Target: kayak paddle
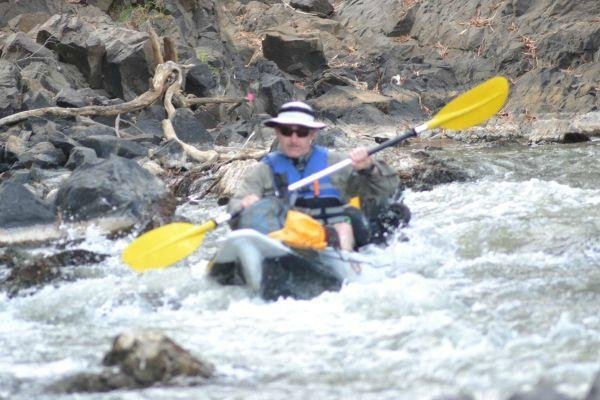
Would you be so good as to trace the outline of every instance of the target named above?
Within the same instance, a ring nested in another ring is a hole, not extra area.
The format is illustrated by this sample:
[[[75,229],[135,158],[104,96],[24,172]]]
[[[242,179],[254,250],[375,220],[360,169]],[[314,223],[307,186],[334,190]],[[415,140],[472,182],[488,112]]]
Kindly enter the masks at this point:
[[[237,216],[240,212],[232,214],[223,214],[200,225],[181,222],[168,224],[145,233],[136,239],[126,247],[122,254],[122,258],[125,263],[137,272],[144,272],[151,269],[160,269],[168,266],[190,255],[200,246],[206,233]],[[477,125],[494,115],[502,108],[508,96],[509,84],[506,78],[498,76],[488,80],[457,97],[443,107],[432,119],[378,145],[368,149],[369,156],[427,130],[439,127],[456,130],[463,129]],[[347,158],[288,186],[289,191],[296,190],[345,167],[351,165],[352,161]]]

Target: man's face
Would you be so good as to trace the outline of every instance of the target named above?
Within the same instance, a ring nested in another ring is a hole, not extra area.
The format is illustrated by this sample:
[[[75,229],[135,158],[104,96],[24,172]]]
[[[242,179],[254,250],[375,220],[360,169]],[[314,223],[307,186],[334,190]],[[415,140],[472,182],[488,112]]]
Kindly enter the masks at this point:
[[[312,142],[316,135],[316,129],[313,129],[302,126],[294,125],[281,125],[274,128],[279,142],[279,148],[287,157],[294,158],[299,158],[306,155],[310,152]]]

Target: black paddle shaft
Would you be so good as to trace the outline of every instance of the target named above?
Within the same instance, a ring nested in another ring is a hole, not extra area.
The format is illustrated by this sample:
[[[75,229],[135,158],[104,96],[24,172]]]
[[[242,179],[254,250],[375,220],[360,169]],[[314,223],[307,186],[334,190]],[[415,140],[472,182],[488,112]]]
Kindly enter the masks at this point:
[[[372,155],[388,147],[395,145],[400,142],[413,137],[417,137],[417,133],[415,129],[411,127],[411,130],[407,132],[385,141],[377,146],[372,147],[368,149],[368,155]]]

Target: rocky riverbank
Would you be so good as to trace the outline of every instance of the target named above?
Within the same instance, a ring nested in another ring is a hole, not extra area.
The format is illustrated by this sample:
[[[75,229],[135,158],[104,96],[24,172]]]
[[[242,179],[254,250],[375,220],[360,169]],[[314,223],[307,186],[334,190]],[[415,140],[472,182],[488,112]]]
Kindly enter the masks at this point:
[[[226,201],[244,170],[268,151],[274,139],[269,129],[261,128],[261,122],[290,99],[306,99],[329,125],[320,138],[321,144],[339,149],[373,145],[431,117],[455,95],[494,75],[506,75],[513,85],[506,107],[484,126],[458,132],[436,130],[381,154],[399,172],[403,186],[422,191],[450,181],[476,179],[435,154],[435,147],[471,144],[486,146],[559,144],[593,140],[600,136],[600,15],[596,0],[570,1],[474,1],[408,0],[354,1],[300,0],[229,1],[199,0],[6,0],[0,2],[0,200],[0,262],[8,267],[0,286],[12,297],[59,279],[70,279],[60,267],[100,262],[105,255],[73,251],[33,257],[25,245],[73,240],[92,223],[108,234],[151,228],[171,221],[176,206],[208,195]],[[592,389],[586,400],[599,396]]]

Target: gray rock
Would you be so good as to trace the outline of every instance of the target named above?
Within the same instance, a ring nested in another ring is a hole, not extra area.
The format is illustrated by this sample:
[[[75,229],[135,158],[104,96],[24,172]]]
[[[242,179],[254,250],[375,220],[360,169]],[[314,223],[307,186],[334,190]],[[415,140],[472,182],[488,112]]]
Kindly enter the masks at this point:
[[[78,146],[80,147],[74,147],[70,153],[67,161],[65,167],[72,170],[84,164],[93,164],[99,162],[98,158],[96,154],[95,150],[85,147]]]
[[[174,198],[161,181],[142,168],[134,161],[112,155],[110,158],[94,165],[85,164],[76,169],[59,190],[56,200],[57,208],[65,220],[80,221],[109,216],[130,216],[141,222],[156,221],[171,215],[174,210]]]
[[[191,385],[197,385],[204,382],[214,374],[214,367],[211,363],[195,357],[172,340],[161,333],[152,331],[130,331],[119,334],[114,340],[111,350],[104,356],[103,364],[116,367],[99,373],[83,373],[61,380],[50,387],[51,392],[60,393],[89,392],[105,392],[118,389],[137,389],[159,384],[167,384],[175,378],[184,377],[186,381],[179,380],[177,384],[181,385],[187,382]]]
[[[38,13],[57,14],[65,11],[65,5],[63,0],[47,0],[25,1],[5,1],[0,2],[0,26],[5,26],[10,20],[16,16],[24,14]]]
[[[70,108],[77,108],[86,106],[91,105],[89,99],[80,91],[70,88],[62,88],[56,95],[53,99],[57,106],[61,107]]]
[[[553,119],[541,120],[537,120],[533,122],[530,135],[529,136],[529,142],[533,144],[548,143],[572,143],[589,141],[589,137],[583,133],[572,130],[571,121],[565,119],[561,119],[551,118]]]
[[[149,89],[150,74],[148,65],[146,61],[144,48],[148,35],[144,33],[111,25],[107,21],[97,20],[92,23],[75,16],[68,16],[56,15],[45,23],[38,31],[37,43],[48,43],[48,47],[57,53],[61,59],[67,60],[74,65],[85,77],[92,87],[103,86],[110,96],[130,100]]]
[[[38,198],[21,184],[8,181],[0,184],[0,228],[4,229],[53,223],[55,220],[55,214],[52,206],[45,203]]]
[[[38,25],[43,23],[50,18],[50,14],[47,12],[39,11],[35,12],[20,14],[11,19],[8,23],[8,26],[14,31],[28,32]]]
[[[278,76],[270,74],[263,74],[260,79],[259,97],[258,97],[265,112],[271,115],[276,115],[280,107],[285,103],[292,100],[294,91],[292,84],[288,80]]]
[[[157,144],[161,142],[164,137],[161,121],[154,119],[143,119],[145,120],[138,121],[135,125],[135,129],[129,128],[125,129],[133,136],[137,136],[141,134],[140,131],[147,135],[150,135],[153,139],[152,141]]]
[[[64,272],[63,268],[70,265],[76,266],[99,263],[107,257],[106,255],[91,252],[79,249],[62,251],[52,255],[34,256],[13,252],[9,252],[6,262],[10,268],[10,273],[6,279],[0,284],[0,288],[4,288],[8,293],[9,297],[13,297],[19,294],[25,289],[39,288],[48,283],[59,280],[74,280],[74,273]],[[30,289],[27,293],[31,293]]]
[[[210,66],[207,62],[202,62],[196,58],[191,60],[193,67],[186,73],[185,89],[186,93],[192,94],[201,97],[210,96],[210,90],[215,88],[217,85],[217,80],[218,74],[215,73],[215,68]]]
[[[172,123],[178,138],[186,143],[195,145],[199,147],[207,147],[211,146],[214,140],[208,132],[195,116],[192,110],[185,108],[181,108],[176,110],[176,112],[172,119]]]
[[[327,67],[327,61],[323,52],[323,46],[321,40],[318,36],[309,36],[303,37],[297,36],[293,33],[284,33],[273,31],[266,33],[262,43],[263,54],[266,59],[274,61],[281,69],[291,74],[308,77],[317,72],[321,71]]]
[[[21,137],[13,135],[9,135],[5,143],[4,148],[3,157],[6,161],[13,162],[17,160],[20,155],[24,153],[27,149],[25,142]]]
[[[104,356],[103,364],[110,366],[118,366],[125,375],[133,376],[137,382],[143,385],[148,385],[162,381],[167,381],[178,376],[198,376],[206,378],[211,377],[214,372],[214,366],[208,362],[197,359],[169,338],[158,332],[149,331],[133,332],[120,333],[114,340],[111,351]]]
[[[147,156],[148,150],[142,145],[130,140],[118,138],[119,137],[108,135],[89,135],[91,136],[80,137],[76,140],[83,146],[93,149],[98,157],[103,158],[109,158],[112,154],[126,158],[133,158]]]
[[[17,32],[8,37],[3,47],[1,59],[13,62],[22,68],[35,61],[49,62],[58,61],[57,56],[51,51],[42,45],[37,43],[28,36],[21,32]]]
[[[19,156],[15,167],[24,167],[28,168],[34,165],[43,168],[53,168],[63,166],[66,160],[65,155],[62,151],[49,142],[41,142],[36,144]]]
[[[295,8],[318,15],[319,16],[326,17],[334,13],[334,8],[328,0],[291,0],[290,5]]]
[[[164,168],[173,169],[186,169],[189,164],[187,160],[187,156],[181,144],[174,140],[168,140],[155,150],[152,157]]]
[[[346,86],[336,86],[330,90],[324,95],[310,101],[311,105],[317,110],[318,114],[325,118],[335,121],[341,120],[348,123],[359,124],[366,124],[387,125],[395,123],[387,114],[391,108],[392,98],[380,95],[370,91],[366,91]]]
[[[193,112],[197,120],[207,129],[211,129],[216,128],[219,122],[214,114],[210,112],[205,108],[200,107]],[[161,137],[162,135],[162,129],[161,131]]]
[[[21,70],[22,77],[30,80],[29,84],[37,82],[41,88],[53,94],[58,93],[61,89],[70,88],[76,88],[85,87],[87,84],[81,72],[73,65],[57,62],[48,63],[39,61],[34,61]],[[30,88],[31,89],[37,90],[40,88]]]
[[[356,35],[365,42],[375,40],[376,37],[382,34],[388,36],[398,36],[404,34],[408,34],[412,28],[412,24],[410,20],[414,23],[415,16],[415,11],[411,11],[411,16],[407,18],[407,14],[411,8],[404,6],[403,2],[395,0],[380,0],[376,2],[367,0],[357,0],[350,2],[345,2],[338,12],[336,19],[354,28]],[[413,2],[417,4],[414,9],[418,9],[419,2]]]
[[[91,124],[74,126],[68,129],[68,135],[76,141],[80,145],[94,149],[98,157],[103,158],[107,158],[112,154],[128,158],[133,158],[147,155],[147,148],[134,140],[116,137],[114,128],[101,124],[92,122]]]
[[[52,97],[50,93],[46,91],[37,91],[33,92],[29,91],[24,95],[23,104],[25,108],[30,110],[33,109],[48,107],[56,106],[56,104]]]
[[[576,132],[585,135],[589,137],[593,137],[600,136],[600,111],[595,111],[581,115],[578,115],[572,122],[569,126],[568,130],[572,132]]]
[[[20,110],[22,104],[21,87],[22,89],[21,73],[15,64],[8,61],[0,60],[0,118],[14,113]]]

